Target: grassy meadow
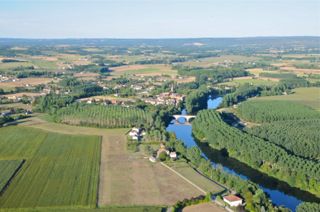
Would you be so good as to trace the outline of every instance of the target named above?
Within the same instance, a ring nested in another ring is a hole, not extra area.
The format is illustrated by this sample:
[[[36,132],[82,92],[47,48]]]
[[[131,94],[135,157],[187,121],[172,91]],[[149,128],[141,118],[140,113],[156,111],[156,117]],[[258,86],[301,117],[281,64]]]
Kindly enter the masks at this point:
[[[298,88],[293,90],[293,94],[277,96],[268,96],[256,98],[254,99],[258,100],[282,100],[296,102],[309,106],[319,111],[320,111],[320,88],[316,87],[312,87],[308,88]]]
[[[85,207],[92,208],[96,206],[99,174],[100,146],[100,138],[97,136],[81,136],[52,133],[27,127],[19,127],[6,127],[0,129],[1,138],[0,143],[0,160],[18,160],[25,159],[26,161],[22,168],[5,191],[0,197],[0,208],[23,208],[46,207]]]

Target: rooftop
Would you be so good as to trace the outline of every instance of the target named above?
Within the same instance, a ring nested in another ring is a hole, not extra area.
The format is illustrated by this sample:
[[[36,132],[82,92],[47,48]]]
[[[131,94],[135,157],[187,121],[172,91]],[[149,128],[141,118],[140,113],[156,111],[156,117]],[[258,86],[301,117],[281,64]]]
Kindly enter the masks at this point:
[[[235,195],[230,195],[222,197],[230,202],[232,202],[242,200],[241,198]]]

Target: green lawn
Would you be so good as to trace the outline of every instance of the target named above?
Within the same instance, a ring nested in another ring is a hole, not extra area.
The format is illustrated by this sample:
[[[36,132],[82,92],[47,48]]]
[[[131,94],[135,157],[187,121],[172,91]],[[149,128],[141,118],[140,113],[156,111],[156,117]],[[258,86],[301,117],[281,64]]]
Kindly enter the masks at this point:
[[[271,96],[255,98],[255,100],[281,100],[297,102],[311,107],[319,111],[320,111],[320,88],[312,87],[310,88],[298,88],[293,90],[294,93],[293,94],[277,96]]]
[[[99,172],[100,150],[100,139],[98,136],[68,135],[48,132],[27,127],[19,127],[18,126],[1,128],[0,131],[1,136],[0,143],[0,159],[10,159],[12,160],[27,159],[21,170],[0,198],[0,208],[17,208],[50,207],[96,207]]]

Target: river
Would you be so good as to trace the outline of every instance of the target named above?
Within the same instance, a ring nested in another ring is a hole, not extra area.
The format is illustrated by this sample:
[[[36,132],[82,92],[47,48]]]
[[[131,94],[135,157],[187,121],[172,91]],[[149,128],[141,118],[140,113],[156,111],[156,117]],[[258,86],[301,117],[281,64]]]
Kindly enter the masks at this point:
[[[295,209],[302,201],[315,202],[319,201],[319,198],[308,192],[303,191],[299,189],[292,187],[286,183],[269,176],[258,171],[237,160],[225,156],[219,151],[210,148],[207,144],[199,142],[195,140],[192,134],[192,126],[179,124],[175,121],[173,121],[167,126],[167,131],[175,133],[177,138],[183,141],[186,146],[189,147],[198,146],[201,150],[204,157],[210,160],[213,166],[221,165],[225,171],[231,174],[239,176],[243,179],[247,179],[252,181],[258,184],[262,190],[267,193],[274,204],[279,206],[281,205],[295,211]],[[216,109],[220,105],[222,101],[222,97],[218,97],[213,99],[209,98],[208,101],[208,109]],[[182,114],[186,114],[186,110],[182,110]],[[182,123],[185,120],[178,120]]]

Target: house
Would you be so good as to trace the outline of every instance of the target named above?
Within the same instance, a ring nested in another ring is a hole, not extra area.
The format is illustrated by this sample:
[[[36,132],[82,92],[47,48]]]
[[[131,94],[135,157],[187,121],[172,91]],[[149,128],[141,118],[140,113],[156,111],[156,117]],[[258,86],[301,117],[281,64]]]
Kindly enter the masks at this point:
[[[223,199],[224,201],[232,207],[237,207],[242,205],[243,204],[243,200],[239,197],[235,195],[226,195],[228,196],[224,196]]]
[[[177,156],[176,152],[170,152],[169,156],[170,156],[171,159],[176,159],[177,157]]]
[[[142,130],[144,129],[133,127],[129,133],[128,134],[131,138],[133,140],[140,140],[146,133]]]

